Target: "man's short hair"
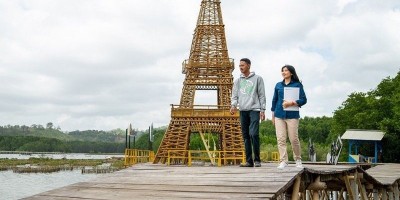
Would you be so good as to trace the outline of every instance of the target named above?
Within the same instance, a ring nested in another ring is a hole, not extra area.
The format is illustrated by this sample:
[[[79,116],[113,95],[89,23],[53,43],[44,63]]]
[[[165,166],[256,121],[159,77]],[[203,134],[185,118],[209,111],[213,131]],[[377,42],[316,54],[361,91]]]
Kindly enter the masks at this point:
[[[249,65],[251,65],[251,63],[250,59],[246,58],[243,58],[239,61],[243,61]]]

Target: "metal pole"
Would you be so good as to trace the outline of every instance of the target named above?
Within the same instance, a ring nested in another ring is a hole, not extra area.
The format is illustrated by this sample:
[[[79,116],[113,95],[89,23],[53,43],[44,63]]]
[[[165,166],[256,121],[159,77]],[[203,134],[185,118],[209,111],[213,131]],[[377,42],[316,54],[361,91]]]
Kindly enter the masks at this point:
[[[374,157],[374,162],[372,163],[377,163],[378,161],[378,150],[377,145],[378,147],[377,142],[376,140],[374,143],[374,148],[375,154],[374,155],[375,159]]]
[[[129,150],[131,147],[131,143],[130,138],[131,138],[129,134],[128,139],[128,146]]]
[[[152,151],[151,137],[151,133],[152,135],[151,131],[151,127],[149,125],[149,136],[148,140],[149,144],[148,142],[149,146],[148,147],[150,151],[151,149]]]
[[[153,150],[152,146],[152,142],[150,140],[150,149],[148,150],[152,151]]]
[[[125,144],[125,148],[127,148],[127,144],[128,138],[127,140],[128,136],[128,129],[126,129],[126,137]]]

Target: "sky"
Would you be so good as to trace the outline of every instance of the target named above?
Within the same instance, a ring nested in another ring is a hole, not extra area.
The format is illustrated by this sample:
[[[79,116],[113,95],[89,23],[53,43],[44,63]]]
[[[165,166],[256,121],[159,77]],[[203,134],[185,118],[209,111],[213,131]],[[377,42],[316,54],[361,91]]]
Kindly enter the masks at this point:
[[[171,104],[179,104],[183,83],[185,76],[181,72],[182,61],[189,58],[190,47],[200,7],[201,0],[34,0],[0,0],[0,125],[26,125],[39,124],[45,126],[49,121],[64,131],[126,129],[131,122],[135,129],[144,130],[152,123],[156,127],[169,125]],[[301,108],[301,116],[317,117],[331,116],[352,92],[367,92],[373,89],[386,77],[394,77],[400,69],[400,0],[326,0],[322,1],[312,0],[297,1],[293,0],[274,1],[270,0],[220,0],[229,54],[235,61],[234,77],[241,75],[238,66],[240,58],[247,57],[252,61],[251,70],[263,77],[267,96],[267,118],[271,118],[271,100],[275,84],[283,79],[279,70],[286,64],[294,65],[304,87],[309,102]],[[195,104],[216,103],[216,91],[196,92]]]

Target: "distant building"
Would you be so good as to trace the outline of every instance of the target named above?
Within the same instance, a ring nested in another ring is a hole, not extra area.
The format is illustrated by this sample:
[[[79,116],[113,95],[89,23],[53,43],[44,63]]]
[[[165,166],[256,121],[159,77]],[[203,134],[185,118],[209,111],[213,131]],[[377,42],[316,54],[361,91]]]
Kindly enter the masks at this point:
[[[384,136],[384,132],[377,130],[368,130],[352,129],[348,129],[340,138],[344,140],[349,140],[349,145],[348,149],[349,153],[348,162],[354,163],[361,162],[365,162],[374,163],[381,162],[382,146],[381,141]],[[373,155],[365,155],[369,152],[361,151],[362,147],[371,148],[372,145],[374,149],[368,149],[369,151],[373,151]]]

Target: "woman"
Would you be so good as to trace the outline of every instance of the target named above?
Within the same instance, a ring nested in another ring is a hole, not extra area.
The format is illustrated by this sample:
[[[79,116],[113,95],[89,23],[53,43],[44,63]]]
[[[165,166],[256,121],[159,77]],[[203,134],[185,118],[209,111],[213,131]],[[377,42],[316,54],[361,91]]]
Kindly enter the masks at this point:
[[[288,157],[286,143],[287,137],[288,135],[292,146],[294,159],[296,162],[296,167],[302,168],[301,155],[301,150],[300,143],[298,135],[298,128],[300,115],[299,114],[298,108],[302,106],[307,103],[307,99],[302,84],[299,80],[294,67],[290,65],[286,65],[282,67],[281,72],[284,79],[282,82],[278,82],[275,87],[271,110],[272,112],[272,122],[275,126],[278,146],[278,150],[280,155],[280,163],[277,169],[284,169],[288,164]],[[293,99],[286,98],[285,100],[284,94],[288,96],[297,96]]]

